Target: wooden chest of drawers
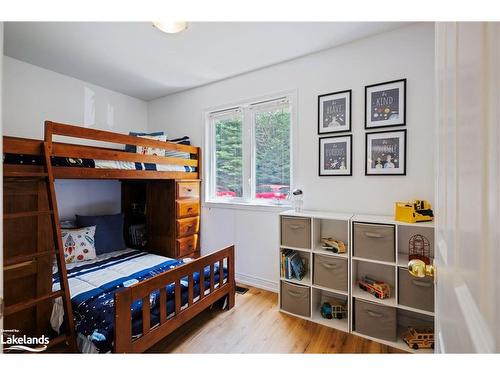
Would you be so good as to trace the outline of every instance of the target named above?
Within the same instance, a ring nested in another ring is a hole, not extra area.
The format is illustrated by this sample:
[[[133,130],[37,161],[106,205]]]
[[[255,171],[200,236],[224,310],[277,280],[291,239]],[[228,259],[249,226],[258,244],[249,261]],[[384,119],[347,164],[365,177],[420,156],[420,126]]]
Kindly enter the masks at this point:
[[[164,181],[132,182],[122,182],[122,210],[125,215],[125,231],[130,225],[137,224],[136,213],[132,212],[138,207],[144,207],[144,219],[146,227],[146,243],[144,247],[148,251],[172,258],[199,257],[200,253],[200,202],[201,180],[165,180]]]

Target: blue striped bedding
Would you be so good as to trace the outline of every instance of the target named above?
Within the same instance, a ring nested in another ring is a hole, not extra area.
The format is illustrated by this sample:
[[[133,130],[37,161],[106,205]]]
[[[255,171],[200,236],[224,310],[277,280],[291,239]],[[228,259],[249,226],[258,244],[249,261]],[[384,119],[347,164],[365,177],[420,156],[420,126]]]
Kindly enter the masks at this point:
[[[67,265],[68,279],[75,321],[75,329],[79,338],[78,342],[81,350],[88,352],[109,352],[113,349],[114,326],[114,293],[126,287],[147,279],[190,261],[189,259],[181,260],[172,259],[136,250],[129,249],[101,255],[95,260],[71,264]],[[131,307],[132,315],[132,335],[139,336],[142,332],[142,299],[134,302]],[[159,290],[150,295],[151,313],[151,328],[159,323]],[[63,321],[63,313],[60,299],[55,303],[51,319],[52,327],[58,331]],[[174,313],[174,284],[167,286],[167,315]],[[181,305],[187,304],[187,277],[181,281]],[[199,272],[193,275],[194,285],[193,291],[195,298],[199,297]],[[59,276],[57,272],[53,274],[53,291],[59,290]],[[208,266],[205,270],[205,291],[209,288],[209,276],[210,270]],[[215,283],[219,283],[218,264],[215,264]],[[228,272],[224,269],[225,278]]]

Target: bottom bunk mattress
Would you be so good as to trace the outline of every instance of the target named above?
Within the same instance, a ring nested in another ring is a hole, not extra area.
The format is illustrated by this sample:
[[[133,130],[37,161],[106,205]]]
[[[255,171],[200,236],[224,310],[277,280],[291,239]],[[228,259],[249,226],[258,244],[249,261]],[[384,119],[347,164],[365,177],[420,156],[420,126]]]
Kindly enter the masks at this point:
[[[82,352],[109,352],[113,349],[114,329],[114,294],[120,290],[189,262],[190,258],[179,260],[168,258],[146,252],[130,249],[100,255],[95,260],[67,264],[67,273],[79,347]],[[142,300],[137,300],[131,305],[132,321],[132,335],[138,338],[142,332]],[[150,326],[153,327],[159,323],[159,291],[155,291],[150,296]],[[61,327],[64,316],[61,299],[55,302],[51,320],[52,327],[58,332]],[[173,315],[175,308],[174,302],[175,288],[173,283],[166,287],[167,295],[167,315]],[[186,276],[181,282],[181,306],[186,307],[188,298],[188,280]],[[196,271],[193,275],[193,295],[195,299],[199,298],[200,286],[200,275]],[[210,266],[204,269],[205,277],[205,289],[207,293],[210,286]],[[56,269],[53,275],[53,291],[59,290],[59,275]],[[215,284],[219,284],[218,262],[214,268],[215,277]],[[227,280],[227,270],[224,268],[224,279]]]

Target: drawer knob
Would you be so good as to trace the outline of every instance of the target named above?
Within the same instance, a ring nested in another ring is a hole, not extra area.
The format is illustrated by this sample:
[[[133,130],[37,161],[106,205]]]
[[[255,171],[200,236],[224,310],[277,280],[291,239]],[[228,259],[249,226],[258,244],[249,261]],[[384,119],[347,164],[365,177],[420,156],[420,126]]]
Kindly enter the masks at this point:
[[[409,261],[408,266],[408,271],[412,276],[422,278],[426,276],[430,276],[434,278],[435,272],[435,266],[432,264],[427,264],[423,261],[419,259],[413,259]]]
[[[382,235],[378,233],[368,232],[364,232],[365,236],[369,238],[380,238],[384,237]]]
[[[192,207],[188,207],[187,209],[188,213],[190,211],[192,211]]]
[[[186,188],[187,192],[192,192],[192,188]]]
[[[304,226],[300,225],[290,224],[289,227],[290,229],[295,230],[304,228]]]

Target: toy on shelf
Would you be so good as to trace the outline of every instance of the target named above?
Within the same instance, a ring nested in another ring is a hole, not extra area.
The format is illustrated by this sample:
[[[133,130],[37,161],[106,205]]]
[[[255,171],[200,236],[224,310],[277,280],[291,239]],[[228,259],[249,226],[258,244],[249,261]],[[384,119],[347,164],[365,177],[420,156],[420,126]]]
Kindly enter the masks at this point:
[[[408,258],[409,261],[416,259],[422,260],[427,266],[431,263],[430,250],[430,241],[424,236],[420,234],[415,234],[409,239],[409,243],[408,247],[409,251]]]
[[[403,341],[411,348],[415,350],[422,349],[434,349],[434,329],[431,327],[423,327],[417,328],[413,327],[409,327],[408,329],[402,336]]]
[[[336,301],[332,303],[328,302],[323,302],[321,306],[321,314],[324,319],[342,319],[346,318],[347,314],[347,312],[345,304],[340,301]]]
[[[395,220],[404,222],[413,223],[419,222],[432,221],[434,216],[429,202],[424,200],[415,200],[413,203],[409,202],[395,202]]]
[[[329,237],[322,237],[321,239],[322,249],[331,251],[334,253],[346,253],[346,247],[343,241],[337,240],[333,238]]]
[[[382,281],[378,281],[368,276],[366,276],[359,280],[358,279],[358,284],[361,289],[373,295],[377,298],[382,299],[391,298],[390,286],[386,283]]]

